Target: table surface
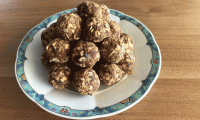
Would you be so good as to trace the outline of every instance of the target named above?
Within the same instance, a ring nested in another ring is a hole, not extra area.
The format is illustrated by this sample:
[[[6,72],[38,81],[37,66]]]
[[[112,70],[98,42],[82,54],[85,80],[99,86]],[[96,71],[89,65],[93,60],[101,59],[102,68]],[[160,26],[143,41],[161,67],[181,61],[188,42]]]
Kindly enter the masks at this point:
[[[133,16],[147,26],[153,33],[162,53],[162,68],[159,76],[156,82],[146,97],[136,105],[124,112],[104,119],[151,119],[200,119],[200,88],[199,90],[200,82],[200,67],[197,65],[200,65],[200,39],[200,1],[196,0],[125,0],[96,0],[97,3],[105,4],[110,8],[115,9],[129,15]],[[14,67],[17,49],[22,39],[29,30],[36,25],[49,16],[53,14],[67,9],[74,8],[84,0],[47,0],[43,1],[39,0],[0,0],[0,51],[1,55],[0,60],[0,119],[35,119],[50,119],[54,120],[63,119],[63,118],[50,114],[39,107],[25,96],[18,85],[15,76]]]

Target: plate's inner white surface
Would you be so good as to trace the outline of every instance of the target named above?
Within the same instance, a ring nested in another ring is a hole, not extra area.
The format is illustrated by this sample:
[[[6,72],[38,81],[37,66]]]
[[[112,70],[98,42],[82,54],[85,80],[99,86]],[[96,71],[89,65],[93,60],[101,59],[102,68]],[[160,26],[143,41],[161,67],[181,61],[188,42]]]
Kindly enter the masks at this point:
[[[44,29],[42,29],[34,35],[33,40],[27,47],[25,55],[27,59],[24,64],[24,69],[27,80],[32,88],[39,94],[44,94],[45,99],[46,99],[54,104],[61,106],[67,106],[73,109],[82,110],[86,110],[95,108],[96,106],[100,107],[104,107],[112,105],[117,103],[125,99],[130,96],[138,90],[142,84],[141,81],[145,79],[150,71],[151,67],[150,61],[152,57],[152,53],[150,47],[146,45],[147,41],[143,33],[136,26],[129,22],[125,20],[120,21],[118,17],[111,15],[111,20],[119,22],[119,26],[120,25],[123,32],[133,36],[134,40],[134,53],[136,60],[133,69],[134,72],[133,75],[126,75],[121,81],[110,87],[101,84],[101,86],[97,92],[92,96],[83,96],[73,91],[66,89],[61,91],[56,89],[49,85],[47,78],[47,70],[42,64],[40,60],[41,55],[44,49],[41,42],[41,34]],[[56,21],[56,19],[47,25],[49,25]]]

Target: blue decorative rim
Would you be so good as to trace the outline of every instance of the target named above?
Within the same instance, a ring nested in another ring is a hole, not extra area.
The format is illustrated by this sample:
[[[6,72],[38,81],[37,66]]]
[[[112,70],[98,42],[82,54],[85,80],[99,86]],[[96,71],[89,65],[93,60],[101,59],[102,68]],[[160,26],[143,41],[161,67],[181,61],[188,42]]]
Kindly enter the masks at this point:
[[[33,89],[29,84],[26,79],[26,77],[24,71],[24,62],[27,58],[25,56],[25,52],[28,44],[33,40],[33,36],[41,29],[47,27],[47,24],[56,19],[62,14],[67,13],[69,13],[76,10],[77,9],[71,9],[69,10],[63,11],[53,15],[44,20],[44,21],[36,26],[30,31],[28,33],[24,38],[21,43],[19,47],[17,57],[15,69],[16,73],[17,81],[18,79],[19,84],[24,92],[25,92],[42,106],[52,112],[58,113],[58,114],[67,116],[72,117],[88,117],[92,116],[103,115],[116,112],[125,108],[132,104],[142,97],[147,91],[151,84],[153,84],[153,80],[155,79],[158,73],[161,66],[160,67],[161,60],[159,50],[150,31],[140,22],[132,17],[126,15],[120,12],[113,10],[112,9],[110,13],[120,18],[120,20],[126,20],[137,26],[143,33],[147,39],[147,45],[149,45],[152,51],[152,57],[151,63],[152,65],[151,70],[146,79],[142,81],[142,86],[133,94],[129,97],[122,101],[116,104],[106,107],[102,108],[96,107],[94,109],[90,110],[76,110],[66,106],[59,106],[52,103],[48,101],[44,98],[44,95],[39,94],[35,91]]]

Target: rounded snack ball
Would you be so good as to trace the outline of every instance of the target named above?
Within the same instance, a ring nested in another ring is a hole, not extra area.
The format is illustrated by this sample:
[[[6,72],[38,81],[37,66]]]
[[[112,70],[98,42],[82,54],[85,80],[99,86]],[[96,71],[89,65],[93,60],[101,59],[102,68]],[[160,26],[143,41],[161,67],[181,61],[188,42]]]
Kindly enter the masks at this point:
[[[120,37],[120,33],[121,35],[122,31],[118,23],[119,22],[113,21],[112,21],[109,23],[110,27],[110,37],[114,39],[119,39]]]
[[[102,18],[102,10],[100,6],[96,3],[87,1],[84,2],[77,6],[77,10],[79,15],[80,15],[82,19],[86,19],[91,17],[95,17]]]
[[[118,65],[120,69],[126,72],[128,72],[128,74],[132,74],[133,72],[133,70],[131,69],[135,61],[135,57],[132,56],[134,55],[129,54],[125,54],[124,57],[124,59],[120,61],[117,65]]]
[[[79,15],[74,12],[67,14],[63,14],[57,19],[56,26],[56,30],[57,34],[63,38],[64,39],[70,41],[78,40],[80,38],[81,34],[81,26],[82,20]]]
[[[109,86],[114,84],[122,79],[122,75],[124,72],[115,64],[104,64],[104,65],[102,64],[99,69],[99,75],[100,81],[104,83],[104,84]]]
[[[86,24],[86,28],[84,32],[86,40],[93,42],[100,42],[105,38],[109,37],[110,33],[110,27],[108,23],[104,20],[100,18],[94,17],[87,19]]]
[[[128,35],[129,34],[123,33],[121,33],[120,37],[120,41],[124,43],[125,49],[125,53],[129,54],[130,53],[133,51],[134,45],[133,41],[133,37]]]
[[[52,25],[44,30],[41,35],[41,40],[44,47],[46,47],[52,40],[56,38],[56,31],[55,27],[56,23],[53,23]]]
[[[100,85],[100,81],[98,76],[95,71],[91,68],[86,68],[88,69],[83,69],[79,71],[77,71],[74,75],[74,79],[73,83],[75,88],[80,94],[85,95],[91,95],[97,91]]]
[[[68,55],[68,54],[70,50],[70,42],[68,41],[63,40],[59,38],[57,38],[55,39],[49,43],[46,47],[46,51],[47,55],[49,58],[49,62],[59,63],[63,63],[67,62],[69,58]]]
[[[101,51],[101,55],[104,59],[105,60],[111,63],[117,63],[123,59],[124,58],[125,48],[124,50],[124,45],[123,43],[119,41],[115,41],[114,39],[110,38],[105,38],[102,44],[100,51]]]
[[[71,72],[70,68],[64,65],[58,64],[56,65],[49,71],[48,76],[48,80],[49,84],[53,86],[55,88],[60,90],[67,87],[68,86],[70,82],[69,77],[71,73]]]
[[[108,22],[108,24],[111,20],[110,19],[110,9],[105,5],[104,4],[100,5],[100,6],[102,10],[102,18]]]
[[[81,67],[87,67],[85,68],[92,67],[93,67],[98,60],[99,62],[100,57],[100,53],[97,46],[94,43],[85,41],[80,41],[75,45],[77,46],[73,49],[72,54],[72,60],[75,62],[73,63]]]
[[[50,62],[49,63],[49,58],[46,52],[45,50],[41,56],[41,61],[44,66],[48,69],[49,69],[56,63]]]

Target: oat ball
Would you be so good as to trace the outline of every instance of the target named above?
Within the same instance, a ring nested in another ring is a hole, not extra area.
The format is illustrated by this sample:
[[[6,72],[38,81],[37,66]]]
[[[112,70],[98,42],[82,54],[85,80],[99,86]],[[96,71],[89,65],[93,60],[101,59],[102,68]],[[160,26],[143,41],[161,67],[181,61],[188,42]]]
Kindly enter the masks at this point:
[[[70,50],[70,42],[68,41],[62,40],[61,38],[57,38],[55,39],[49,43],[46,47],[46,51],[47,55],[49,58],[49,62],[59,63],[63,63],[67,62],[69,58],[68,54]]]
[[[119,22],[113,21],[112,21],[109,23],[110,27],[110,37],[117,40],[118,39],[120,38],[120,33],[121,35],[122,31],[118,23]]]
[[[91,17],[95,17],[102,18],[102,10],[100,6],[96,3],[87,1],[84,2],[77,6],[77,10],[79,15],[80,15],[82,19],[86,19]]]
[[[135,61],[135,56],[134,58],[132,54],[125,54],[124,57],[124,59],[120,61],[117,65],[118,65],[120,69],[126,72],[128,72],[128,74],[132,74],[133,73],[132,69],[131,69]]]
[[[108,23],[104,20],[100,18],[94,17],[87,19],[86,23],[86,27],[85,32],[84,30],[86,40],[93,42],[100,42],[105,38],[109,37],[110,33],[110,27]]]
[[[133,41],[133,37],[128,35],[129,34],[123,33],[120,35],[120,41],[124,43],[125,45],[125,53],[129,54],[130,53],[133,51],[134,45]]]
[[[46,47],[51,41],[57,37],[56,35],[56,31],[55,27],[56,23],[53,23],[52,25],[44,30],[41,35],[41,40],[44,47]]]
[[[78,40],[80,38],[81,34],[81,26],[82,20],[79,15],[74,12],[67,14],[63,14],[57,19],[56,26],[56,30],[57,34],[63,38],[65,40],[71,41]]]
[[[46,52],[45,50],[41,56],[41,61],[44,66],[48,69],[49,69],[56,63],[50,62],[49,63],[49,58]]]
[[[115,64],[104,64],[104,65],[102,64],[99,69],[99,75],[100,81],[104,83],[104,84],[109,86],[114,84],[122,79],[122,77],[123,71]]]
[[[60,90],[67,87],[70,83],[69,77],[71,73],[71,72],[70,68],[64,65],[59,64],[57,65],[56,65],[49,71],[48,76],[48,80],[49,84],[53,86],[55,88]]]
[[[102,18],[108,22],[108,24],[111,20],[110,19],[110,9],[105,5],[104,4],[100,5],[100,6],[102,10]]]
[[[80,41],[75,45],[77,46],[73,49],[72,54],[72,60],[75,62],[73,63],[81,67],[87,67],[85,68],[93,67],[98,60],[99,62],[100,57],[100,53],[97,46],[94,43],[85,41]]]
[[[125,48],[124,50],[124,45],[123,43],[119,41],[115,41],[114,39],[110,38],[105,38],[103,41],[100,51],[101,53],[101,57],[102,55],[103,59],[111,63],[117,63],[123,59],[124,58]]]
[[[86,68],[88,69],[83,69],[79,71],[77,71],[74,75],[74,79],[73,83],[75,88],[80,94],[85,95],[91,95],[97,91],[100,85],[100,81],[98,76],[95,71],[91,68]]]

